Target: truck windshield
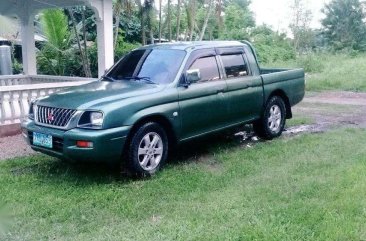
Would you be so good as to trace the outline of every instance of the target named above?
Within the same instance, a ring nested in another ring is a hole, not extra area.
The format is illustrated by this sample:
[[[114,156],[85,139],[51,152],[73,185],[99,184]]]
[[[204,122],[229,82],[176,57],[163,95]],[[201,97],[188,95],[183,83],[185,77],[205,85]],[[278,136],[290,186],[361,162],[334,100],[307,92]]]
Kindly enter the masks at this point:
[[[173,82],[185,56],[186,52],[181,50],[165,49],[149,49],[145,50],[136,50],[131,52],[122,59],[108,74],[104,79],[110,81],[124,80],[135,81],[141,81],[146,83],[161,84],[167,84]]]

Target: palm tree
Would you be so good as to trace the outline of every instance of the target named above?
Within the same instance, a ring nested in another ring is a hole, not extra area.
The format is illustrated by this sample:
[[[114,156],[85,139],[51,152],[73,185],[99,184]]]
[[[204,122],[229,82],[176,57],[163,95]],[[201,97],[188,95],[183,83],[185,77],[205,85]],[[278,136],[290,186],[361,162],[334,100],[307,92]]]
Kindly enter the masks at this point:
[[[41,18],[41,25],[44,33],[48,41],[46,43],[38,55],[39,61],[45,69],[49,72],[55,75],[65,75],[66,69],[66,65],[68,58],[67,56],[72,52],[67,18],[62,10],[56,9],[58,10],[43,10]]]

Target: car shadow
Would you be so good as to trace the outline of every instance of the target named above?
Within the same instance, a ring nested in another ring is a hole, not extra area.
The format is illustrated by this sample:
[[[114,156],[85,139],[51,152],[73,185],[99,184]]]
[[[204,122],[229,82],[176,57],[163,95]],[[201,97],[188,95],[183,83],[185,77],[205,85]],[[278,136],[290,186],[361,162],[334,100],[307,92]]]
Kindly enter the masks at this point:
[[[114,182],[128,183],[142,178],[134,175],[133,175],[126,170],[126,168],[122,168],[117,164],[95,163],[69,163],[43,155],[42,161],[39,162],[32,167],[32,173],[37,175],[37,177],[49,182],[55,181],[56,182],[71,182],[78,185],[109,184]],[[211,154],[218,150],[227,150],[259,141],[255,137],[250,125],[246,125],[241,127],[210,135],[190,141],[181,145],[171,153],[168,164],[170,167],[178,164],[195,162],[203,156]]]

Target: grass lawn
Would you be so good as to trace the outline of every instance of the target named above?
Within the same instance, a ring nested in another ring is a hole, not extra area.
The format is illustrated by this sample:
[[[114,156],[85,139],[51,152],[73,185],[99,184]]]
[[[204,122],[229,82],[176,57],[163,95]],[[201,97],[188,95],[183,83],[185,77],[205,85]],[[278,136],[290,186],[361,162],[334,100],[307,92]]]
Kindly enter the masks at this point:
[[[8,240],[190,240],[366,240],[366,129],[343,129],[320,134],[309,134],[292,137],[285,137],[271,141],[259,143],[249,148],[235,141],[216,141],[204,144],[199,148],[184,157],[179,156],[155,177],[145,180],[132,180],[125,178],[120,178],[118,174],[100,166],[71,166],[44,156],[37,156],[0,162],[0,202],[5,203],[9,213],[13,216],[12,224],[2,238]]]
[[[295,60],[284,62],[279,61],[279,62],[265,64],[264,66],[271,67],[286,67],[290,68],[297,67],[312,69],[312,72],[306,70],[307,76],[307,85],[306,87],[308,91],[340,90],[363,92],[366,92],[366,54],[361,54],[354,57],[343,54],[331,55],[319,54],[317,55],[312,55]]]

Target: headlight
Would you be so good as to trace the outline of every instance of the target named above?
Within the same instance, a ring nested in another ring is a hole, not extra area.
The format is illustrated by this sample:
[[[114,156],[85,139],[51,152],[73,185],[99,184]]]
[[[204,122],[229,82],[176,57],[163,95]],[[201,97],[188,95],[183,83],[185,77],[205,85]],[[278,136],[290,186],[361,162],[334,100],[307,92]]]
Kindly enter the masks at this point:
[[[91,112],[90,115],[90,121],[92,125],[101,126],[102,126],[103,122],[103,113],[99,112]]]
[[[78,125],[78,127],[85,128],[95,129],[99,129],[102,128],[104,117],[103,113],[98,111],[85,111],[80,118]]]

